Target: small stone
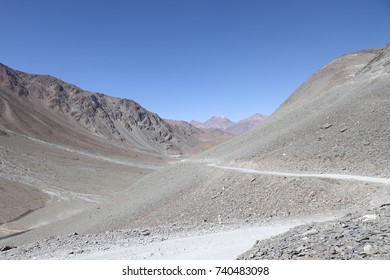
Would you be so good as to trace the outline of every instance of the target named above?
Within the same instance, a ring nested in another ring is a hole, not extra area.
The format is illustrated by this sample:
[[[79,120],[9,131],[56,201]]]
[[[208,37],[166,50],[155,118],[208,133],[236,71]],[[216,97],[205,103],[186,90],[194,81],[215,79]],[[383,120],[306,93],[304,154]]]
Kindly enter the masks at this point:
[[[371,144],[370,143],[370,142],[366,140],[365,140],[361,143],[366,146]]]
[[[390,229],[390,224],[385,224],[381,226],[380,229],[382,231],[388,232]]]
[[[343,252],[346,248],[345,246],[339,247],[340,246],[335,246],[334,249],[337,253],[339,253]]]
[[[150,235],[150,231],[147,229],[144,230],[139,233],[144,236],[146,236]]]
[[[324,245],[316,244],[312,246],[312,249],[317,252],[320,253],[324,252],[325,250],[326,252],[326,247]]]
[[[357,239],[359,240],[355,240],[360,243],[361,242],[366,242],[370,240],[370,238],[368,237],[363,237],[361,238]]]
[[[316,229],[311,229],[302,234],[304,236],[308,236],[313,235],[318,233],[318,230]]]
[[[345,236],[342,234],[337,234],[337,236],[336,234],[334,238],[337,240],[342,238]]]
[[[324,124],[319,128],[323,129],[327,129],[331,127],[333,125],[329,123],[326,123]]]
[[[2,130],[0,130],[0,136],[9,136],[8,133]]]
[[[367,244],[363,247],[363,251],[367,254],[372,254],[373,252],[373,246],[371,244]]]
[[[358,219],[361,220],[363,222],[371,221],[377,219],[378,217],[377,215],[373,214],[367,214],[363,216]]]
[[[312,191],[313,192],[310,192],[308,196],[310,200],[313,200],[316,195],[316,192]]]
[[[8,251],[17,247],[6,245],[1,247],[0,248],[0,252],[3,252]]]

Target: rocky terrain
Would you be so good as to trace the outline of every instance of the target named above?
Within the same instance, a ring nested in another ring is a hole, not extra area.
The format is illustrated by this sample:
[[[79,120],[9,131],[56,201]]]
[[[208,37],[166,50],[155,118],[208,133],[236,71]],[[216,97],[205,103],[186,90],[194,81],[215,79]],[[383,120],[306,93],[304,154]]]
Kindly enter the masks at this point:
[[[389,135],[390,105],[389,100],[390,76],[390,47],[388,44],[385,48],[369,50],[343,55],[319,70],[304,83],[263,123],[257,128],[241,136],[215,147],[200,155],[199,158],[210,158],[250,168],[269,170],[301,171],[354,174],[380,176],[390,176],[390,146]]]
[[[240,121],[234,122],[223,116],[215,116],[204,122],[195,121],[195,120],[191,121],[192,125],[198,128],[205,129],[218,129],[236,135],[241,134],[251,129],[257,125],[265,121],[266,116],[260,114],[256,114]]]
[[[385,204],[380,207],[361,212],[350,213],[341,219],[335,221],[322,223],[313,223],[295,228],[285,233],[267,240],[258,241],[253,248],[239,257],[239,259],[276,259],[280,260],[301,259],[338,259],[344,260],[353,259],[357,260],[368,259],[390,259],[390,246],[388,241],[390,237],[390,204]]]
[[[0,237],[20,232],[72,216],[101,202],[110,199],[111,195],[130,186],[142,177],[171,162],[177,157],[200,151],[227,139],[224,133],[218,134],[197,130],[171,124],[145,109],[132,100],[115,98],[102,94],[86,91],[48,75],[33,75],[14,70],[4,65],[0,64],[0,222]],[[40,218],[50,213],[50,217]]]
[[[111,97],[100,93],[86,91],[50,76],[44,75],[33,75],[14,70],[0,63],[0,124],[3,128],[50,142],[78,146],[83,142],[85,146],[100,139],[123,148],[157,153],[182,154],[188,149],[199,143],[196,139],[172,126],[155,114],[148,111],[132,100]]]
[[[187,247],[196,250],[200,247],[193,236],[197,236],[216,251],[210,240],[228,240],[217,250],[242,243],[239,239],[234,239],[232,232],[240,230],[247,242],[274,236],[271,240],[260,240],[252,249],[242,247],[240,253],[247,252],[239,257],[247,259],[262,258],[288,259],[293,258],[336,259],[389,258],[386,240],[388,232],[390,133],[390,44],[382,49],[365,50],[341,56],[315,73],[283,103],[276,112],[256,128],[188,158],[160,158],[137,160],[133,152],[123,155],[117,153],[107,154],[76,149],[57,143],[51,145],[30,136],[23,136],[3,126],[2,151],[7,160],[2,162],[1,177],[11,181],[32,185],[53,197],[46,207],[37,210],[13,222],[2,225],[2,230],[30,230],[24,233],[0,240],[0,246],[7,246],[0,257],[6,259],[31,258],[66,258],[82,255],[86,258],[106,255],[101,251],[113,244],[117,247],[110,251],[110,258],[126,258],[134,250],[141,250],[137,243],[152,249],[157,243],[168,251],[173,250],[191,240],[197,245]],[[186,134],[202,134],[197,129],[185,123],[170,122],[169,126]],[[249,229],[265,223],[271,223],[267,237]],[[93,248],[79,245],[88,241],[88,235],[99,244]],[[211,255],[199,254],[195,257],[205,259]],[[301,221],[282,227],[277,227],[292,221]],[[46,253],[57,246],[58,252]],[[17,164],[26,158],[22,168]],[[123,249],[126,243],[129,247],[129,252]],[[73,182],[80,180],[75,189]],[[89,249],[92,255],[85,254]],[[82,176],[85,169],[87,177]]]

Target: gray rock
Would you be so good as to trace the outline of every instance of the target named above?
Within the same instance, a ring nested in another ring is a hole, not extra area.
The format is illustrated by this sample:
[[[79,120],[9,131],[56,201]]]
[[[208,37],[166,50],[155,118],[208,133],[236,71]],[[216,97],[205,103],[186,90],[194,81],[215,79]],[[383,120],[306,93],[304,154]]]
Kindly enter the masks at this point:
[[[384,231],[389,232],[390,228],[390,224],[385,224],[381,226],[380,229],[382,231]]]
[[[5,246],[1,246],[0,248],[0,252],[3,252],[8,251],[17,247],[6,245]]]
[[[302,236],[307,236],[314,235],[318,233],[318,230],[313,228],[314,229],[311,229],[303,233]]]
[[[150,235],[150,230],[146,229],[144,230],[143,230],[139,233],[143,236],[147,236]]]
[[[363,251],[367,254],[372,254],[373,252],[373,246],[371,244],[367,244],[363,247]]]
[[[331,127],[333,125],[330,123],[326,123],[320,126],[322,127],[319,128],[323,129],[327,129]]]
[[[0,130],[0,136],[8,136],[10,135],[6,132],[2,130]]]

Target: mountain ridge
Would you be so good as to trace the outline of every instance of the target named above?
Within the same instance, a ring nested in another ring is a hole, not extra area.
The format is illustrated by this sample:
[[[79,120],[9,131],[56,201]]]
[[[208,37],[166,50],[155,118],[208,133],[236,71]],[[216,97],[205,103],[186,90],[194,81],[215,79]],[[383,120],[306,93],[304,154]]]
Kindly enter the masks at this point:
[[[54,140],[60,142],[68,137],[67,142],[73,142],[62,130],[66,131],[70,129],[71,133],[81,134],[89,138],[88,143],[94,140],[90,138],[102,138],[117,146],[132,146],[137,149],[158,153],[182,154],[192,147],[198,144],[197,140],[172,126],[157,115],[145,109],[138,103],[130,99],[112,97],[101,93],[87,91],[51,76],[45,75],[28,74],[11,68],[0,63],[0,124],[5,128],[28,135],[48,140],[47,134],[53,136],[57,133],[62,134]]]
[[[196,127],[204,129],[208,129],[213,128],[219,129],[229,133],[237,135],[245,132],[251,129],[255,126],[263,122],[267,117],[258,113],[251,116],[236,122],[232,121],[226,117],[222,115],[214,116],[204,122],[193,120],[190,123]]]

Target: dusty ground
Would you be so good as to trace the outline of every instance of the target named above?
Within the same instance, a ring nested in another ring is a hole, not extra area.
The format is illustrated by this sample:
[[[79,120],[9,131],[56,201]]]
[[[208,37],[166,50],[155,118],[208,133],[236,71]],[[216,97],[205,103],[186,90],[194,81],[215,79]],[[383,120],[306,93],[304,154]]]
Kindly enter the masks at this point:
[[[1,163],[0,167],[1,189],[1,207],[6,209],[0,212],[0,219],[3,224],[0,229],[0,236],[15,232],[38,227],[73,215],[98,204],[108,199],[116,193],[126,188],[147,174],[161,167],[161,162],[143,161],[140,157],[138,162],[115,156],[111,157],[92,153],[65,146],[54,145],[41,141],[21,136],[8,131],[8,137],[1,137],[0,147]]]
[[[382,203],[384,198],[389,196],[389,190],[380,185],[363,182],[315,178],[299,178],[276,175],[258,175],[238,170],[234,172],[198,162],[193,163],[185,162],[157,171],[135,183],[132,187],[120,192],[109,201],[101,202],[94,207],[64,219],[5,240],[0,243],[19,247],[2,254],[0,258],[115,258],[211,258],[224,256],[231,258],[238,256],[239,252],[247,250],[257,239],[266,238],[288,230],[293,226],[309,222],[331,219],[364,208]],[[236,248],[226,251],[226,243],[238,241],[245,236],[246,242]],[[172,181],[171,174],[175,173],[177,168],[183,172],[182,181]],[[159,183],[158,189],[151,182],[157,178]],[[209,251],[199,244],[205,244],[214,250]]]
[[[0,253],[0,259],[125,259],[129,260],[152,259],[204,259],[234,259],[242,252],[248,249],[253,245],[254,239],[265,239],[286,231],[292,227],[314,221],[322,221],[337,218],[333,213],[324,213],[320,215],[308,216],[297,219],[291,219],[287,221],[266,222],[261,224],[244,223],[240,224],[205,224],[189,227],[184,227],[173,225],[166,227],[132,229],[117,231],[109,231],[98,234],[84,234],[72,233],[65,236],[49,236],[37,242],[9,250]]]
[[[38,190],[17,182],[12,181],[4,179],[1,179],[0,184],[0,225],[10,221],[16,220],[27,214],[40,208],[45,206],[46,202],[50,199],[50,196]]]

